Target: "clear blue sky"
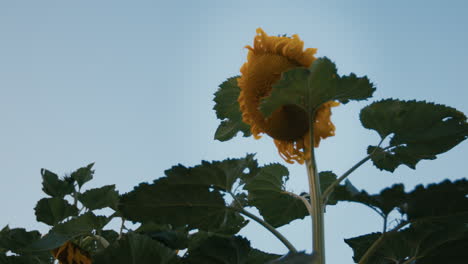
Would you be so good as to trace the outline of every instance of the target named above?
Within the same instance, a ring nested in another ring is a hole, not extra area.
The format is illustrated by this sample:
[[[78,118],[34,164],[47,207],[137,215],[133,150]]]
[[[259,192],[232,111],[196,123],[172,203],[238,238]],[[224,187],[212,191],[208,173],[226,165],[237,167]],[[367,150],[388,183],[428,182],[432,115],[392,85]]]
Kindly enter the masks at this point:
[[[318,48],[318,56],[327,56],[334,60],[341,74],[355,73],[368,76],[378,87],[373,100],[392,97],[396,98],[426,100],[449,105],[468,113],[466,67],[468,59],[468,2],[464,1],[168,1],[25,1],[0,1],[0,211],[0,226],[23,227],[47,232],[47,226],[36,223],[33,209],[37,200],[42,199],[40,168],[47,168],[60,174],[67,173],[91,162],[96,162],[96,178],[89,187],[115,183],[120,192],[130,191],[135,184],[162,176],[164,170],[178,163],[189,166],[198,164],[202,160],[217,160],[256,152],[260,163],[281,162],[271,139],[237,138],[227,143],[213,141],[213,135],[218,123],[213,110],[213,94],[224,79],[238,74],[248,51],[242,47],[252,43],[256,28],[261,27],[270,35],[298,33],[308,47]],[[332,117],[337,129],[337,135],[324,141],[318,151],[319,169],[342,173],[365,155],[366,146],[378,142],[377,134],[362,128],[358,119],[359,109],[370,102],[353,103],[335,108]],[[415,171],[401,166],[394,175],[379,171],[367,163],[350,177],[355,185],[373,192],[397,182],[405,182],[409,190],[416,184],[464,177],[468,145],[464,143],[433,161],[422,161]],[[342,239],[380,230],[382,223],[373,212],[360,206],[343,203],[327,209],[326,217],[327,253],[328,263],[352,263],[351,251]],[[251,225],[241,233],[250,238],[254,246],[270,252],[285,252],[285,248],[259,226]],[[310,222],[305,219],[280,229],[299,249],[311,249]],[[288,165],[292,176],[287,190],[298,192],[307,191],[305,169],[298,165]]]

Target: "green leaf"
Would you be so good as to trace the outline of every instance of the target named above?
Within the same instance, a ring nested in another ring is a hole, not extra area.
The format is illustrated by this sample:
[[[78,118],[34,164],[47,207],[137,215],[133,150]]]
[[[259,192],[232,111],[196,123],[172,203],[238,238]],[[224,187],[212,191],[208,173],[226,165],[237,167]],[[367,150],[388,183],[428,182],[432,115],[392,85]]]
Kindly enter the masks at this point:
[[[338,101],[345,104],[352,100],[364,100],[372,96],[375,89],[367,77],[358,77],[352,73],[348,76],[339,77],[335,64],[327,58],[323,57],[314,61],[310,68],[295,68],[282,74],[282,79],[273,85],[270,96],[263,99],[260,105],[261,112],[267,117],[279,108],[286,105],[297,105],[310,114],[314,113],[323,103],[330,101]]]
[[[359,192],[354,186],[348,182],[345,186],[337,186],[334,192],[334,198],[340,201],[345,201],[361,203],[370,207],[377,211],[381,216],[386,217],[393,209],[398,208],[403,205],[406,200],[406,195],[404,191],[404,184],[396,184],[391,187],[383,189],[379,194],[371,195],[364,190]]]
[[[75,180],[78,184],[79,188],[81,188],[84,184],[85,183],[93,179],[94,170],[92,170],[92,168],[94,165],[94,163],[92,163],[84,167],[78,169],[72,173],[70,174],[71,178]]]
[[[246,264],[255,264],[266,263],[270,261],[275,260],[281,257],[281,255],[273,254],[264,252],[257,249],[254,249],[252,248],[249,253],[248,258]]]
[[[310,255],[303,252],[300,252],[296,253],[289,253],[286,255],[276,260],[271,261],[266,264],[313,264],[318,262],[316,262],[316,258],[314,255]]]
[[[228,159],[221,161],[211,161],[213,162],[202,161],[202,164],[191,168],[187,168],[181,165],[175,166],[170,169],[165,171],[166,176],[171,184],[187,184],[197,186],[202,186],[208,188],[215,188],[224,191],[231,192],[235,182],[244,177],[246,177],[252,174],[251,172],[257,171],[258,165],[253,154],[247,154],[245,158],[233,159]],[[244,172],[246,169],[250,171],[248,173]]]
[[[286,193],[284,185],[288,178],[289,173],[286,167],[279,164],[271,164],[261,168],[258,174],[246,181],[245,189],[248,190],[248,195],[249,205],[256,207],[265,220],[273,226],[278,227],[289,223],[294,220],[304,218],[308,213],[305,206],[301,200]]]
[[[389,146],[384,148],[369,146],[368,151],[369,154],[374,153],[371,158],[375,166],[380,169],[393,172],[397,167],[403,164],[413,169],[420,160],[425,159],[431,160],[436,158],[436,155],[446,152],[464,140],[468,137],[468,126],[465,115],[453,108],[442,105],[420,101],[404,101],[391,99],[381,100],[361,109],[360,118],[364,127],[377,131],[382,139],[391,136]]]
[[[189,247],[188,256],[185,260],[185,263],[190,264],[197,264],[201,263],[206,264],[216,264],[220,263],[227,264],[245,264],[249,256],[250,248],[250,242],[246,239],[238,236],[232,237],[210,236],[208,238],[199,240],[196,246]]]
[[[216,111],[217,119],[223,120],[215,133],[215,139],[222,141],[227,141],[236,136],[238,132],[242,132],[244,137],[247,137],[251,135],[250,130],[250,126],[242,121],[242,116],[239,105],[237,100],[240,93],[240,89],[237,84],[237,76],[228,79],[219,86],[219,88],[215,94],[214,102],[215,102],[214,110]]]
[[[382,234],[380,233],[373,233],[365,235],[364,235],[344,240],[346,244],[352,248],[354,253],[353,258],[354,262],[358,264],[359,261],[364,255],[370,247]],[[375,261],[376,256],[375,255],[373,260],[373,258],[370,259],[369,263],[380,263]]]
[[[186,228],[182,227],[183,228],[174,229],[169,225],[160,225],[149,222],[141,225],[135,232],[146,235],[160,242],[167,247],[174,249],[184,249],[188,247],[188,232]]]
[[[71,178],[59,179],[59,177],[54,173],[45,169],[41,169],[41,172],[43,180],[42,184],[43,186],[42,190],[47,194],[53,197],[56,197],[63,198],[65,195],[70,194],[74,191],[73,181]]]
[[[118,240],[102,251],[96,254],[93,258],[93,264],[107,264],[111,263],[116,264],[152,264],[156,263],[161,264],[167,264],[172,263],[177,258],[175,251],[166,247],[160,243],[146,236],[133,233],[127,233],[122,239]]]
[[[45,223],[52,226],[58,223],[66,218],[70,216],[78,216],[78,209],[74,206],[70,204],[65,200],[58,197],[52,198],[44,198],[39,200],[35,208],[35,213],[37,221]]]
[[[319,173],[320,183],[321,192],[324,193],[324,192],[331,184],[337,180],[337,176],[331,171],[324,171]],[[330,193],[332,194],[328,197],[327,204],[328,205],[336,205],[338,201],[335,199],[333,193]]]
[[[1,256],[0,254],[0,263],[5,264],[52,264],[53,262],[51,255],[47,253],[47,256],[46,254],[36,255],[30,255],[10,256]]]
[[[119,209],[125,218],[132,221],[145,222],[154,222],[160,224],[170,224],[176,226],[187,225],[191,228],[198,228],[204,230],[209,230],[218,228],[223,222],[227,208],[221,194],[216,190],[211,191],[204,186],[188,184],[181,182],[172,183],[168,178],[162,178],[157,180],[152,185],[143,183],[136,187],[133,191],[123,195],[120,201]]]
[[[103,228],[110,220],[109,218],[102,216],[97,216],[91,212],[86,213],[66,222],[59,224],[54,226],[49,233],[40,239],[34,242],[27,247],[27,251],[38,251],[51,250],[56,248],[60,246],[67,241],[77,236],[90,234],[94,230],[99,230]]]
[[[23,228],[17,228],[11,229],[6,225],[0,232],[0,247],[1,251],[5,251],[5,252],[10,250],[15,253],[21,253],[22,249],[34,241],[40,239],[41,235],[38,231],[27,231]]]
[[[90,189],[83,193],[78,195],[78,200],[86,207],[91,210],[99,209],[107,207],[111,208],[115,210],[117,206],[119,199],[119,193],[115,189],[115,185],[108,185],[98,188]]]

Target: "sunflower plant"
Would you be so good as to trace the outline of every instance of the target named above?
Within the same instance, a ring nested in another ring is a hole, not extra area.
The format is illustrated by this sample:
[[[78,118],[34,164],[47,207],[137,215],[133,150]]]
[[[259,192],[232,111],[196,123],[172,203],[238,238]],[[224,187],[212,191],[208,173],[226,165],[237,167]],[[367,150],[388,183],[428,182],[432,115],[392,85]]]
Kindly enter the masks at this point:
[[[310,192],[299,194],[287,191],[285,187],[289,174],[287,167],[278,163],[260,165],[253,154],[217,161],[204,161],[192,168],[178,164],[150,183],[141,183],[128,193],[121,194],[111,185],[88,189],[82,187],[94,177],[93,163],[61,177],[49,170],[42,169],[42,189],[47,196],[38,201],[35,211],[37,220],[52,227],[46,234],[6,226],[0,232],[0,263],[44,264],[58,262],[64,264],[147,264],[151,263],[174,264],[262,264],[325,263],[324,209],[340,202],[355,202],[369,207],[382,217],[382,230],[344,240],[354,251],[353,262],[363,264],[386,264],[465,263],[468,258],[468,181],[464,178],[454,181],[447,180],[406,191],[403,184],[395,184],[374,195],[359,189],[347,179],[359,167],[370,160],[378,169],[393,172],[403,164],[413,169],[420,160],[432,160],[468,138],[468,125],[464,114],[451,107],[423,101],[404,101],[396,99],[385,99],[371,103],[362,109],[359,117],[363,126],[379,134],[381,141],[367,148],[367,156],[338,177],[333,171],[319,171],[314,150],[320,146],[320,142],[334,135],[336,128],[331,119],[333,107],[345,107],[348,102],[370,99],[376,88],[366,76],[338,75],[336,65],[327,57],[315,58],[316,49],[304,49],[304,42],[297,36],[271,36],[258,29],[252,46],[246,46],[248,53],[247,59],[240,69],[240,76],[231,77],[221,84],[214,98],[216,115],[221,121],[214,138],[220,141],[232,140],[238,133],[258,139],[264,134],[272,138],[280,156],[287,163],[305,164]],[[249,240],[237,233],[251,221],[255,221],[273,234],[289,250],[285,256],[252,248]],[[299,251],[277,228],[306,217],[312,217],[311,237],[314,246],[308,251]],[[111,228],[109,223],[116,220],[120,223],[119,228]],[[393,211],[400,214],[396,219],[389,216]],[[252,213],[252,208],[257,209],[260,215]]]

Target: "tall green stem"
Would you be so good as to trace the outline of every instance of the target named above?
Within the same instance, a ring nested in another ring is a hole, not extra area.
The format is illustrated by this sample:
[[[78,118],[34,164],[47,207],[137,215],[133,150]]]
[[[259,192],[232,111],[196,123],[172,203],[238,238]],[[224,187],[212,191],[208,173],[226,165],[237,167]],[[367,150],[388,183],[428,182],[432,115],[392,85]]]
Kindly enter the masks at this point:
[[[311,211],[313,239],[313,250],[317,257],[316,264],[325,264],[325,250],[324,227],[324,205],[322,204],[322,200],[320,186],[320,180],[318,175],[314,152],[313,131],[311,131],[310,135],[311,151],[311,155],[310,160],[306,161],[307,172],[308,174],[309,188],[311,203],[312,211]]]

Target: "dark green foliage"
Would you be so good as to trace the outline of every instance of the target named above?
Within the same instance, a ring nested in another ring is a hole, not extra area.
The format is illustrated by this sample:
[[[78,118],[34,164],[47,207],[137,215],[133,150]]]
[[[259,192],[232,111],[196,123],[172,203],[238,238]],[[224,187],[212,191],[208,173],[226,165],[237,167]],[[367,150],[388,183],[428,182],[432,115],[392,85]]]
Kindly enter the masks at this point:
[[[92,170],[92,168],[94,165],[94,163],[92,163],[84,167],[78,169],[72,173],[71,173],[70,177],[76,181],[80,189],[83,185],[83,184],[93,179],[94,170]]]
[[[411,168],[415,169],[416,164],[423,159],[435,159],[437,155],[446,152],[461,142],[468,137],[468,126],[465,115],[453,108],[442,105],[420,101],[405,101],[389,99],[376,102],[362,109],[360,116],[361,121],[364,127],[375,130],[378,132],[382,139],[391,136],[389,147],[383,148],[369,145],[368,154],[374,153],[372,156],[372,160],[375,166],[382,170],[393,171],[399,166],[403,164]]]
[[[243,122],[238,101],[237,100],[240,93],[240,89],[237,84],[237,76],[228,79],[220,85],[215,95],[214,101],[215,103],[214,109],[218,119],[222,120],[215,134],[215,139],[222,141],[226,141],[234,137],[238,132],[242,132],[243,136],[247,137],[251,135],[250,130],[250,126]]]
[[[288,172],[287,168],[279,164],[272,164],[262,167],[257,175],[246,180],[245,188],[248,192],[248,204],[256,207],[265,220],[273,226],[278,227],[289,223],[294,220],[304,218],[308,213],[304,204],[301,200],[285,192],[285,182],[287,181],[289,172]]]
[[[266,264],[312,264],[316,263],[316,258],[314,255],[310,255],[303,252],[300,252],[296,253],[290,253],[276,260],[271,261]]]
[[[74,179],[69,178],[59,179],[59,177],[54,173],[45,169],[41,169],[42,178],[43,178],[42,186],[43,186],[42,190],[47,194],[53,197],[56,197],[63,198],[65,195],[70,194],[74,191],[73,180]]]
[[[68,201],[58,197],[52,198],[44,198],[39,200],[35,208],[36,220],[45,223],[52,226],[58,223],[66,218],[70,216],[78,216],[78,209],[74,206],[68,203]]]
[[[394,229],[384,234],[380,233],[374,233],[346,240],[344,241],[354,249],[354,259],[356,263],[379,237],[382,241],[368,260],[368,263],[398,263],[408,259],[415,259],[417,264],[424,263],[463,263],[468,253],[455,249],[462,245],[467,245],[468,241],[468,199],[468,182],[466,179],[451,182],[447,180],[437,184],[431,184],[426,187],[418,186],[412,192],[404,193],[402,185],[395,185],[391,188],[385,189],[378,195],[369,195],[363,192],[357,193],[353,200],[380,209],[384,214],[396,207],[403,214],[400,227],[409,226],[404,229]],[[430,262],[437,258],[440,262]]]
[[[248,264],[255,264],[266,263],[273,260],[279,259],[282,256],[280,255],[268,253],[255,249],[251,249],[248,256],[247,263]]]
[[[121,239],[116,241],[107,248],[93,257],[93,264],[107,264],[111,263],[116,264],[155,264],[153,263],[163,264],[178,263],[174,262],[176,258],[176,252],[157,241],[152,239],[147,236],[133,233],[129,233]]]
[[[78,200],[86,207],[91,210],[99,209],[108,207],[116,210],[119,199],[119,193],[115,189],[115,185],[107,185],[102,187],[88,190],[82,194],[78,195]]]
[[[372,96],[375,89],[367,77],[358,77],[353,73],[348,76],[339,77],[335,64],[329,58],[324,57],[316,59],[309,68],[295,68],[282,74],[282,79],[273,85],[271,95],[262,100],[260,107],[261,112],[266,116],[270,116],[278,108],[285,105],[297,105],[310,114],[314,113],[323,103],[330,101],[338,101],[345,104],[351,100],[365,100]]]
[[[23,228],[15,228],[11,229],[6,225],[0,232],[0,252],[5,252],[9,250],[15,253],[21,253],[24,248],[31,243],[41,238],[41,234],[37,231],[27,231]]]
[[[141,225],[135,232],[146,235],[150,237],[155,240],[159,241],[167,247],[174,249],[183,249],[188,247],[188,230],[185,228],[179,228],[175,229],[168,225],[160,225],[148,222]]]
[[[246,239],[238,236],[232,237],[213,236],[201,234],[199,238],[196,239],[196,242],[191,244],[188,251],[188,257],[184,259],[184,263],[191,264],[197,264],[201,263],[206,264],[216,264],[220,263],[227,264],[246,264],[247,262],[250,250],[250,242]]]

